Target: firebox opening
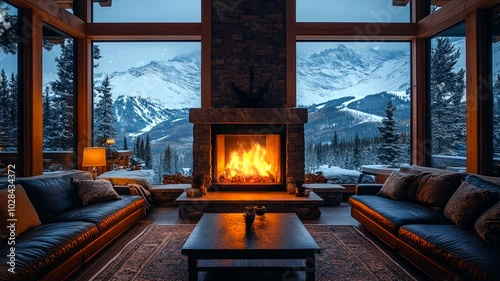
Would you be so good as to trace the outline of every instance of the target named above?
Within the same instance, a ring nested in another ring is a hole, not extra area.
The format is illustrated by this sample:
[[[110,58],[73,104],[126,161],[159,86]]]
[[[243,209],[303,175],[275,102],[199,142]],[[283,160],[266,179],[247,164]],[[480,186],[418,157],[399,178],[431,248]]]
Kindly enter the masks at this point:
[[[216,134],[215,173],[215,182],[219,184],[235,184],[239,185],[244,184],[257,184],[261,185],[282,183],[281,144],[281,136],[278,134],[240,134],[236,135],[230,134]]]

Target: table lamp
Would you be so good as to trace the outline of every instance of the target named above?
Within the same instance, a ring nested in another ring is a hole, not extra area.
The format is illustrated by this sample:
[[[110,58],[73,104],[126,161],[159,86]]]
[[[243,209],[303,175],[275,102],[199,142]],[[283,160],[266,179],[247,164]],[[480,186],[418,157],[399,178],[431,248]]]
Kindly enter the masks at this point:
[[[86,147],[83,152],[83,156],[82,167],[93,167],[92,172],[92,177],[94,180],[97,178],[97,174],[98,172],[97,167],[106,165],[106,152],[104,147]]]

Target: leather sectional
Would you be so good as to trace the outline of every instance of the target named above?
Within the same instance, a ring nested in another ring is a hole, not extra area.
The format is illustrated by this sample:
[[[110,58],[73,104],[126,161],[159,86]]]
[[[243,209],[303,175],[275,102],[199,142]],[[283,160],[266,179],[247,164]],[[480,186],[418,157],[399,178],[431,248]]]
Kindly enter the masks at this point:
[[[17,182],[22,185],[37,213],[42,224],[30,229],[16,237],[15,275],[7,271],[9,267],[4,261],[0,265],[0,280],[63,280],[91,259],[102,249],[144,216],[144,199],[139,196],[120,194],[121,200],[115,200],[88,205],[84,207],[78,195],[77,189],[72,183],[72,177],[82,180],[91,180],[90,173],[82,171],[71,171],[49,176],[42,176],[19,179]],[[3,261],[9,253],[10,247],[4,240],[0,245],[0,255]]]
[[[500,245],[486,242],[478,235],[474,229],[467,229],[459,228],[440,211],[436,211],[417,202],[405,201],[399,201],[377,195],[383,185],[358,185],[356,194],[348,199],[351,206],[351,215],[361,223],[365,228],[371,232],[434,280],[500,280]],[[412,166],[409,170],[423,171],[429,173],[447,173],[441,170],[417,166]],[[487,181],[495,183],[500,186],[500,179],[496,178],[478,176]]]

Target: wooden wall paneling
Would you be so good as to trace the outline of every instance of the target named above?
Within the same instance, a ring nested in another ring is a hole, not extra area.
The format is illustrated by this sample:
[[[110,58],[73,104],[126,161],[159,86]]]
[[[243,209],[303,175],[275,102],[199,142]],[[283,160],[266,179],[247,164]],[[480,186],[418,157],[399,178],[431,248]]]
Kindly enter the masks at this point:
[[[286,10],[287,17],[286,22],[286,49],[287,62],[286,60],[287,68],[286,72],[287,78],[287,100],[286,107],[296,107],[296,44],[297,40],[296,31],[296,0],[288,0]]]
[[[428,121],[427,108],[427,68],[426,63],[427,54],[426,39],[419,39],[421,38],[412,40],[412,104],[411,131],[412,137],[411,148],[412,154],[412,164],[417,165],[425,166],[430,158],[429,151],[429,143],[427,136],[427,125]]]
[[[79,38],[85,38],[85,23],[81,19],[74,15],[68,12],[57,4],[54,0],[9,0],[12,4],[18,7],[32,10],[42,17],[43,21],[58,29],[72,37]]]
[[[91,0],[85,0],[81,1],[74,1],[75,3],[75,7],[74,11],[76,16],[78,16],[81,20],[85,22],[85,23],[92,22],[92,7],[93,1]]]
[[[77,44],[77,103],[78,107],[77,114],[77,153],[78,169],[82,169],[82,161],[83,149],[86,147],[92,146],[93,126],[93,116],[92,112],[93,108],[93,94],[92,83],[93,79],[92,74],[93,62],[92,57],[92,41],[89,39],[78,39]]]
[[[87,23],[86,28],[87,36],[93,40],[194,40],[201,40],[202,33],[202,23]],[[203,11],[201,16],[207,16],[205,14],[210,12]],[[210,27],[203,27],[205,29]],[[203,3],[207,0],[203,0]]]
[[[490,8],[500,3],[500,0],[454,0],[446,5],[445,5],[439,10],[428,16],[418,22],[418,37],[430,37],[464,20],[468,14],[480,9]]]
[[[466,153],[467,159],[467,172],[472,173],[478,173],[479,171],[479,120],[479,77],[480,73],[478,61],[479,42],[478,33],[478,27],[477,23],[478,19],[478,14],[476,10],[467,16],[465,21],[466,29],[466,105],[466,143],[467,149]]]
[[[211,10],[212,0],[202,0],[202,13],[201,36],[201,108],[211,107],[211,89],[212,85],[211,70]]]
[[[377,22],[369,23],[321,23],[299,22],[296,25],[296,32],[297,40],[353,40],[357,41],[370,40],[410,40],[417,37],[417,23],[381,23]]]
[[[22,31],[23,57],[23,78],[24,82],[23,95],[23,134],[24,138],[22,143],[23,149],[23,176],[31,176],[43,174],[43,133],[42,92],[42,53],[43,23],[42,16],[36,12],[28,9],[22,9],[22,21],[23,27]]]
[[[411,18],[413,23],[417,23],[424,18],[425,18],[426,14],[426,0],[411,0]]]

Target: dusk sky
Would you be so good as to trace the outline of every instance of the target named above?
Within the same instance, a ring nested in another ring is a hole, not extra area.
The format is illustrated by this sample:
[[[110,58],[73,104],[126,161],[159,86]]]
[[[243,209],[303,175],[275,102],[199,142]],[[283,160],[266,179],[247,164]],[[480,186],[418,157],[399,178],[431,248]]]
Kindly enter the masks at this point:
[[[403,7],[392,7],[392,0],[359,0],[355,1],[349,0],[297,0],[297,21],[323,21],[354,22],[358,21],[375,22],[379,21],[408,22],[410,15],[410,5]],[[94,22],[201,22],[201,0],[143,0],[139,6],[136,0],[115,0],[111,7],[100,7],[99,4],[94,4]],[[103,57],[100,62],[99,72],[109,72],[120,71],[148,64],[151,60],[168,60],[179,54],[200,51],[201,46],[200,42],[184,42],[180,43],[164,42],[129,42],[125,43],[117,42],[108,43],[102,42],[97,42],[101,49]],[[327,48],[335,48],[339,43],[334,42],[321,44],[309,43],[299,43],[297,50],[299,55],[306,55],[321,51]],[[362,48],[377,48],[394,49],[403,48],[407,51],[407,45],[398,43],[351,43],[350,46]],[[44,71],[55,71],[54,57],[59,54],[57,46],[52,52],[44,51]],[[0,64],[7,66],[7,71],[15,71],[14,67],[17,63],[14,57],[0,54]],[[239,1],[232,0],[226,3],[235,3],[226,7],[226,12],[231,12],[232,6],[237,7]]]

